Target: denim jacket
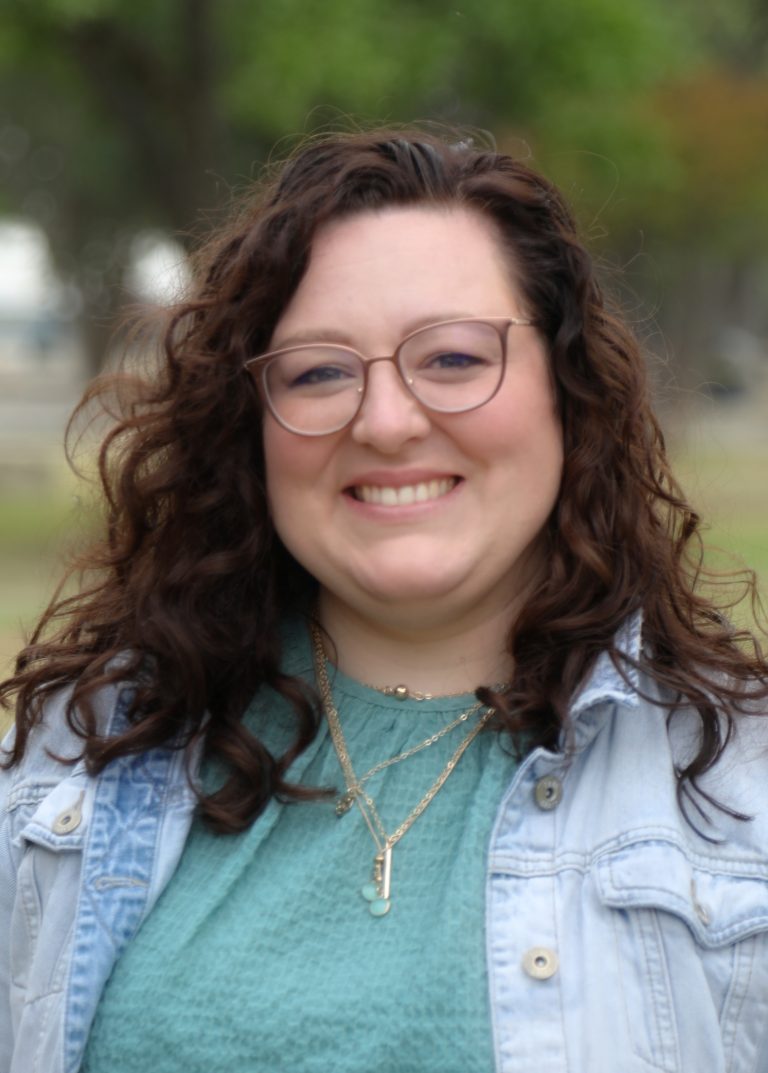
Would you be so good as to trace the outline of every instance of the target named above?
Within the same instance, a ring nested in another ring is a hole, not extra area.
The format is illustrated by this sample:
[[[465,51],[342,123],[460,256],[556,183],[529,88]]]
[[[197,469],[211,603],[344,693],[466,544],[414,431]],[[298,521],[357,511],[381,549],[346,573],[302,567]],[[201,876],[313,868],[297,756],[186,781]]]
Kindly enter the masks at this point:
[[[619,675],[605,654],[571,705],[576,749],[571,757],[537,748],[520,765],[499,806],[487,856],[487,962],[496,1072],[504,1073],[768,1073],[768,719],[742,716],[724,757],[702,781],[702,789],[752,820],[745,822],[708,806],[709,823],[689,801],[690,825],[678,805],[674,772],[696,744],[697,721],[682,711],[668,725],[667,710],[653,703],[653,683]],[[21,764],[0,777],[0,1073],[77,1073],[100,994],[116,960],[153,906],[179,861],[195,807],[182,752],[161,748],[120,758],[94,779],[80,762],[67,766],[46,753],[75,756],[79,746],[63,720],[67,692],[51,700]],[[115,686],[99,697],[100,718],[113,733],[124,726],[129,693]],[[639,622],[626,628],[623,649],[638,655]]]

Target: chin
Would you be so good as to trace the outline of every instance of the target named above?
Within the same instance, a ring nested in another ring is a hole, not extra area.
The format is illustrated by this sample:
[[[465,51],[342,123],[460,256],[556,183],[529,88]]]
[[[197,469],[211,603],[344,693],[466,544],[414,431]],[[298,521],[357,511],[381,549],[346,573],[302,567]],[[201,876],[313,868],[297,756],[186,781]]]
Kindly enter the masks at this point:
[[[410,570],[406,573],[400,572],[381,572],[360,580],[361,587],[372,597],[384,603],[406,605],[447,599],[459,589],[466,576],[452,571],[450,575],[444,570],[435,573],[434,568],[419,570]]]

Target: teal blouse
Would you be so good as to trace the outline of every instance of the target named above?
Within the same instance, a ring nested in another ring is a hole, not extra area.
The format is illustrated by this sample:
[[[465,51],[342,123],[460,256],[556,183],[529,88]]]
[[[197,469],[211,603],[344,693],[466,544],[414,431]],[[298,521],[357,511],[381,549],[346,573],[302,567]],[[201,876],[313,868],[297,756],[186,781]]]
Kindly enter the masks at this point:
[[[370,880],[376,847],[357,807],[337,816],[335,799],[285,804],[274,801],[248,830],[236,836],[213,835],[199,820],[194,823],[178,868],[146,922],[119,961],[105,989],[91,1033],[83,1069],[89,1073],[245,1073],[250,1071],[340,1073],[489,1073],[493,1066],[486,973],[484,914],[487,845],[498,805],[516,764],[497,732],[480,732],[435,798],[393,849],[391,908],[386,916],[374,917],[360,891]],[[389,697],[330,669],[334,698],[356,774],[436,733],[474,703],[472,695],[418,702]],[[429,747],[373,776],[366,785],[388,833],[394,831],[421,799],[478,717],[473,715]],[[289,771],[291,781],[344,791],[344,779],[326,725]],[[282,750],[291,736],[292,716],[283,700],[264,690],[246,716],[248,724],[273,750]],[[287,637],[285,671],[313,679],[311,649],[304,625]],[[212,763],[202,773],[209,789],[221,778]]]

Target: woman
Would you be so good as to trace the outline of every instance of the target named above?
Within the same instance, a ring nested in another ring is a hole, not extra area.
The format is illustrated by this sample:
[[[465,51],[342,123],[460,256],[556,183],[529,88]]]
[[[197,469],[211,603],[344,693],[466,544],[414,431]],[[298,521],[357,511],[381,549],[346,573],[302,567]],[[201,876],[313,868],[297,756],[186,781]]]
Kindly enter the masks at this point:
[[[670,476],[637,342],[605,302],[560,194],[525,165],[502,154],[405,130],[320,139],[302,148],[200,258],[198,290],[170,316],[161,374],[131,387],[101,455],[109,535],[87,560],[95,579],[78,597],[50,609],[3,693],[17,696],[17,726],[3,777],[2,892],[0,1067],[4,1070],[455,1070],[735,1073],[768,1069],[767,665],[697,589],[697,520]]]

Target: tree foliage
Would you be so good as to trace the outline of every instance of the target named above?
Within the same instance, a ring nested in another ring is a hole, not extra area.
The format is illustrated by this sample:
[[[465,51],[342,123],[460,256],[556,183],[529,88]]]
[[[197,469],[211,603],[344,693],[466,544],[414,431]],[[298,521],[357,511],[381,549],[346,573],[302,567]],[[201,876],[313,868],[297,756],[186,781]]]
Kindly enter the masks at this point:
[[[754,216],[765,211],[765,138],[758,143],[753,130],[765,130],[768,91],[765,74],[767,0],[687,0],[676,6],[660,0],[525,0],[513,6],[506,0],[389,0],[279,0],[6,0],[0,10],[0,89],[7,104],[0,114],[0,209],[33,217],[47,229],[60,270],[83,292],[88,324],[108,324],[134,234],[152,228],[184,236],[203,214],[256,172],[274,143],[277,156],[288,146],[279,139],[329,124],[422,118],[492,129],[502,144],[530,153],[568,190],[587,223],[608,219],[614,245],[630,249],[637,229],[657,229],[676,239],[742,250],[754,242]]]

